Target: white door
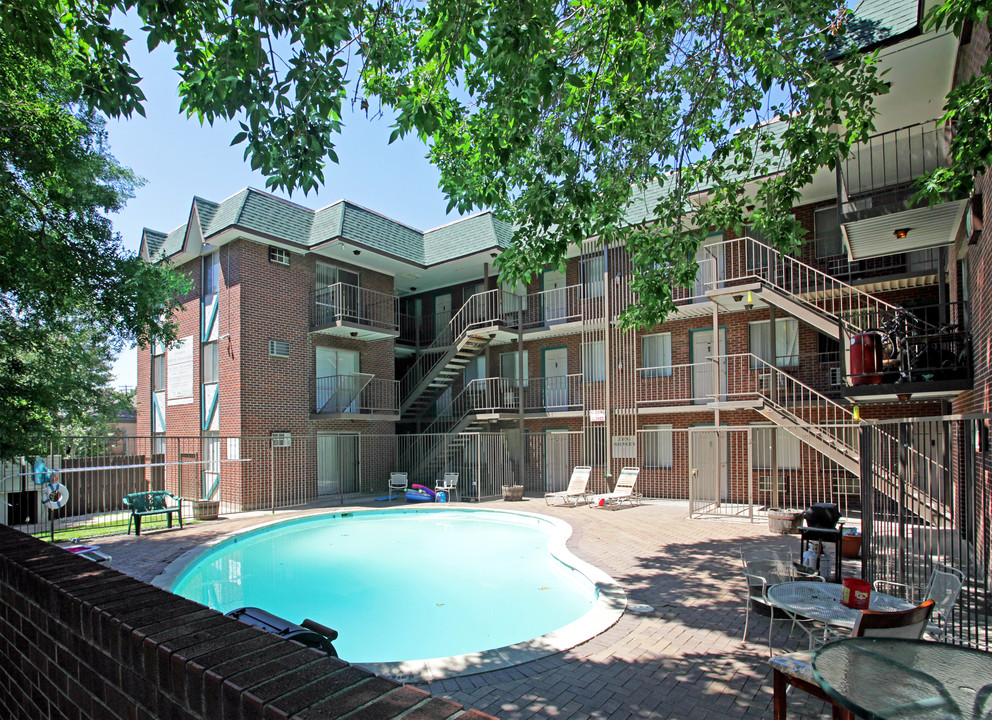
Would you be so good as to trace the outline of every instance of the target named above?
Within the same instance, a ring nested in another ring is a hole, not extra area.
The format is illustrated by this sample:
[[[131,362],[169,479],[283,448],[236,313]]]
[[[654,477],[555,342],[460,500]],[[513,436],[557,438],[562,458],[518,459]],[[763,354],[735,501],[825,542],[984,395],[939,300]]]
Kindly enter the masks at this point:
[[[698,266],[697,275],[693,290],[693,297],[702,298],[707,290],[711,290],[716,288],[715,284],[725,278],[725,257],[724,252],[725,246],[721,243],[711,243],[699,247],[695,258]]]
[[[346,350],[322,347],[316,347],[317,410],[323,412],[358,412],[357,379],[354,375],[359,372],[359,363],[360,355],[358,351]]]
[[[692,497],[695,511],[727,500],[729,487],[728,449],[727,433],[709,429],[699,429],[695,428],[691,430],[692,442],[692,480],[694,487]]]
[[[556,269],[544,270],[543,277],[542,310],[544,323],[548,325],[564,322],[567,315],[566,281],[564,273]]]
[[[434,337],[439,336],[451,320],[452,298],[451,293],[445,293],[434,297]]]
[[[713,336],[712,330],[700,330],[692,333],[692,360],[693,366],[692,373],[693,385],[692,390],[693,404],[706,404],[710,402],[714,393],[714,380],[715,364],[707,358],[714,357]],[[726,360],[721,360],[720,365],[720,391],[722,397],[727,391],[727,377]],[[719,355],[726,356],[726,330],[721,328]]]
[[[568,408],[567,348],[553,348],[544,350],[544,361],[545,389],[544,406],[547,411],[562,411]]]
[[[360,435],[350,434],[328,434],[318,435],[317,441],[318,459],[318,495],[329,495],[358,493],[360,486]]]
[[[545,433],[545,479],[546,487],[545,492],[555,492],[564,491],[567,487],[570,473],[569,460],[570,435],[568,432],[548,430]]]

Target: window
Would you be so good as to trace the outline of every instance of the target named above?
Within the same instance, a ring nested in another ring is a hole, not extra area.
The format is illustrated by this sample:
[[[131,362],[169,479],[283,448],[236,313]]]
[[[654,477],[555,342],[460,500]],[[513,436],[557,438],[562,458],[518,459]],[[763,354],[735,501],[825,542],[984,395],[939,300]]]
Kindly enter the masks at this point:
[[[646,335],[641,337],[641,377],[648,378],[667,377],[672,375],[671,360],[671,333],[666,333]]]
[[[203,384],[215,383],[219,381],[219,367],[218,342],[214,341],[215,342],[203,343],[201,347],[203,380]]]
[[[290,263],[290,255],[289,251],[279,247],[269,246],[269,262],[288,266]]]
[[[203,490],[202,497],[211,499],[217,491],[220,480],[221,464],[221,445],[219,436],[215,433],[205,434],[202,440],[203,474]]]
[[[749,323],[749,341],[750,353],[756,356],[767,363],[780,367],[793,367],[799,365],[798,344],[798,321],[794,318],[778,318],[776,322],[776,358],[773,364],[772,351],[769,336],[769,321],[761,321]],[[752,357],[751,364],[752,369],[756,369],[758,364]]]
[[[604,284],[605,262],[602,254],[597,254],[583,259],[581,263],[583,290],[584,297],[589,298],[598,297],[602,297],[604,293]]]
[[[289,357],[290,351],[290,345],[288,342],[280,340],[269,340],[269,349],[268,351],[270,356],[281,357]]]
[[[601,382],[605,380],[606,364],[604,341],[596,341],[581,344],[582,357],[583,379],[586,382]]]
[[[797,437],[783,428],[777,428],[770,426],[755,426],[752,430],[752,469],[770,470],[772,466],[772,439],[775,432],[776,450],[779,469],[799,469],[801,465],[801,443]]]
[[[166,387],[166,357],[164,353],[152,356],[152,387],[153,391],[164,391]]]
[[[645,467],[669,469],[673,467],[673,425],[646,425],[641,435],[642,443],[642,462]]]
[[[518,379],[518,370],[519,368],[517,351],[500,354],[500,377],[508,379]],[[524,387],[529,387],[529,351],[523,350],[523,373]]]
[[[605,465],[606,448],[605,447],[605,427],[602,423],[586,427],[583,436],[583,452],[585,464],[594,467],[601,467]]]
[[[844,254],[843,241],[839,222],[838,209],[835,205],[815,211],[814,216],[814,237],[816,249],[816,257],[820,258],[838,256]]]
[[[820,364],[834,364],[840,362],[840,343],[837,338],[830,337],[822,334],[818,334],[818,359]]]
[[[204,296],[217,293],[219,288],[219,276],[220,272],[219,255],[218,251],[208,255],[203,258],[203,273],[202,292]]]

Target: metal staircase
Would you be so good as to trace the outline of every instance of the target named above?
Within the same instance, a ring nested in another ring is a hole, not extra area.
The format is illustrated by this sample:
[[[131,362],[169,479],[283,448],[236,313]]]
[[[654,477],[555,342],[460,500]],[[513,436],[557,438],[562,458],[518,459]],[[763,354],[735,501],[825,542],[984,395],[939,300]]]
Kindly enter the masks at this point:
[[[498,290],[491,290],[471,296],[419,357],[414,364],[400,380],[401,416],[407,419],[423,414],[443,391],[448,388],[471,361],[485,350],[493,338],[495,329],[508,327],[514,322],[520,297]]]
[[[896,312],[897,307],[825,273],[758,240],[746,237],[705,246],[709,263],[724,267],[722,273],[713,273],[715,279],[706,283],[708,296],[737,295],[747,292],[803,321],[825,334],[844,341],[843,333],[854,334],[871,327],[877,327]]]
[[[899,463],[890,456],[901,451],[906,453],[906,463],[934,462],[917,450],[893,437],[888,457],[869,457],[867,467],[863,467],[859,443],[859,424],[849,410],[812,389],[787,373],[751,354],[742,354],[722,357],[721,363],[726,363],[729,389],[726,399],[711,403],[709,407],[752,408],[855,476],[861,477],[863,469],[869,472],[873,486],[885,495],[904,504],[907,510],[931,525],[938,519],[946,520],[952,516],[950,509],[909,482],[899,480]]]
[[[751,407],[775,424],[780,426],[852,474],[860,476],[860,454],[858,444],[857,423],[851,411],[756,356],[748,353],[721,357],[721,362],[726,364],[728,376],[728,390],[726,399],[709,404],[714,408],[730,408]]]
[[[481,431],[488,419],[484,415],[495,416],[502,412],[516,412],[519,405],[519,385],[515,379],[501,378],[487,378],[470,381],[464,388],[437,416],[421,433],[422,440],[413,446],[413,455],[402,459],[405,467],[409,467],[415,476],[422,474],[423,469],[430,466],[442,451],[446,453],[449,461],[462,452],[469,438],[466,434]],[[451,466],[452,462],[446,462],[445,467]]]

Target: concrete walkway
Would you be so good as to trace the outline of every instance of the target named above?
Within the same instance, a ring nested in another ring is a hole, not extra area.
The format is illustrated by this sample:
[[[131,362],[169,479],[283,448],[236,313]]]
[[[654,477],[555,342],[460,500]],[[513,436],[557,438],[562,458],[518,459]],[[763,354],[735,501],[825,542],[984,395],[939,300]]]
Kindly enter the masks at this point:
[[[481,504],[552,515],[568,521],[574,530],[568,546],[578,556],[607,572],[627,591],[629,604],[648,604],[656,609],[647,615],[628,612],[608,631],[569,651],[507,669],[435,682],[426,687],[430,692],[504,719],[517,718],[689,718],[772,718],[770,669],[767,664],[767,619],[755,615],[746,645],[741,640],[744,622],[743,587],[739,554],[740,545],[798,546],[798,538],[769,535],[765,523],[688,519],[687,503],[659,502],[613,512],[596,508],[548,508],[541,499],[528,499],[511,505],[498,502]],[[150,531],[138,538],[119,536],[95,540],[113,559],[114,568],[148,582],[176,558],[212,538],[273,520],[272,514],[238,515],[173,531]],[[830,718],[824,704],[799,691],[789,697],[789,718]],[[786,623],[774,632],[775,651],[796,649],[800,632],[790,642]],[[844,575],[856,574],[856,567],[848,567]],[[277,515],[300,514],[291,510]]]

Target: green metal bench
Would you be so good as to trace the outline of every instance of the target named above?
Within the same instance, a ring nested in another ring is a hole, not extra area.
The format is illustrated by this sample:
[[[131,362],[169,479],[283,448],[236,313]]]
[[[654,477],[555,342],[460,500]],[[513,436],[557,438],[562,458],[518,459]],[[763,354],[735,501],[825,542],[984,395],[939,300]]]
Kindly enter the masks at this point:
[[[131,526],[133,520],[136,536],[140,536],[141,521],[143,517],[159,515],[166,515],[168,528],[172,528],[172,514],[178,516],[180,529],[182,525],[182,497],[177,497],[168,491],[147,491],[125,495],[123,501],[126,507],[130,508],[131,514],[129,521],[128,534],[130,534]],[[176,504],[167,504],[167,498],[171,498]]]

